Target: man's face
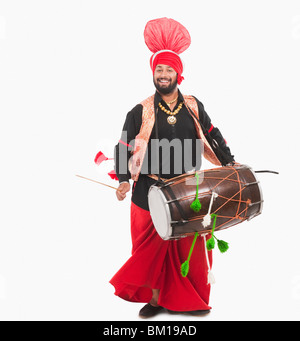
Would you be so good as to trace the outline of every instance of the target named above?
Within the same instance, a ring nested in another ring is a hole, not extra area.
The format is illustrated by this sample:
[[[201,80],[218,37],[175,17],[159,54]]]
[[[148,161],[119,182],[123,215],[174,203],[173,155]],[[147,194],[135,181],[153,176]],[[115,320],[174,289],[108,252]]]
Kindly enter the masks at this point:
[[[169,94],[173,92],[176,89],[177,85],[177,74],[175,70],[171,67],[167,65],[159,64],[158,64],[155,69],[153,78],[154,84],[157,90],[162,94]]]

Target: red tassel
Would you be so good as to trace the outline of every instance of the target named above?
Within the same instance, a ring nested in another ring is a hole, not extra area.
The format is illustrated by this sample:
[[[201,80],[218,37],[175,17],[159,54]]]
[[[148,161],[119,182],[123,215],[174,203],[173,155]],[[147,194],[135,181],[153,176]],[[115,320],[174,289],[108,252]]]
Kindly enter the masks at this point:
[[[119,180],[114,170],[110,171],[108,174],[113,180],[117,180],[118,181]]]
[[[94,162],[98,165],[104,161],[108,160],[108,159],[100,150],[95,157]]]
[[[109,160],[113,160],[113,158],[107,158],[100,150],[95,157],[94,162],[98,165],[99,165],[104,161]]]

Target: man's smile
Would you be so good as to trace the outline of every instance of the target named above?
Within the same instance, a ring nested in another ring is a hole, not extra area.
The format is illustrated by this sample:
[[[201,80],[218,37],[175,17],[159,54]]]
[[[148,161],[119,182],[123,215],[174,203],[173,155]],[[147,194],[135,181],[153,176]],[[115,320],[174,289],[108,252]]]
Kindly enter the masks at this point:
[[[170,82],[170,80],[162,79],[158,79],[158,83],[159,83],[163,85],[168,85]]]

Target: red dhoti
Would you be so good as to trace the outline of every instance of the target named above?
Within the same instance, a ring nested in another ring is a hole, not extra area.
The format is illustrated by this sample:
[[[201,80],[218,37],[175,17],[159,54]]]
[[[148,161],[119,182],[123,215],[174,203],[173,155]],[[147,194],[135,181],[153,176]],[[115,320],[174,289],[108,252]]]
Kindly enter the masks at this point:
[[[189,265],[189,272],[187,277],[182,277],[180,270],[181,265],[187,258],[194,237],[188,237],[177,240],[165,241],[160,238],[155,229],[149,212],[131,203],[131,219],[132,255],[129,259],[110,281],[115,288],[115,294],[127,301],[148,303],[152,297],[152,289],[160,289],[158,304],[170,310],[177,311],[207,310],[212,308],[209,306],[210,284],[207,284],[207,278],[208,268],[206,256],[205,245],[202,236],[198,237],[194,249]],[[212,251],[208,252],[210,264],[212,264]]]

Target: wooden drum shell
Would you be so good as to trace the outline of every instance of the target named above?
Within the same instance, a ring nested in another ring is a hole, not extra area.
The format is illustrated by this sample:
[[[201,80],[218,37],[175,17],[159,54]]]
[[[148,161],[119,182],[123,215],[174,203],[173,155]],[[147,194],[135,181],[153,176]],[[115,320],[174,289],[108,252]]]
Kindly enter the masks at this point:
[[[213,191],[219,195],[213,200],[211,212],[217,214],[216,226],[215,231],[228,228],[241,222],[252,218],[261,213],[263,204],[261,188],[252,169],[245,165],[236,165],[210,169],[198,172],[199,176],[199,188],[198,197],[202,205],[201,210],[197,213],[190,208],[191,203],[194,201],[196,193],[196,180],[195,173],[185,174],[175,178],[167,180],[163,186],[159,185],[159,194],[163,199],[167,214],[170,218],[168,232],[162,231],[162,227],[156,228],[163,239],[171,239],[178,238],[198,232],[201,234],[211,232],[212,224],[204,228],[202,224],[203,218],[208,212]],[[182,207],[181,212],[185,212],[183,218],[178,207],[178,203]],[[151,212],[151,205],[149,200],[150,214],[154,217],[156,212]],[[154,225],[159,219],[156,217],[153,219]],[[186,219],[186,223],[179,223]]]

